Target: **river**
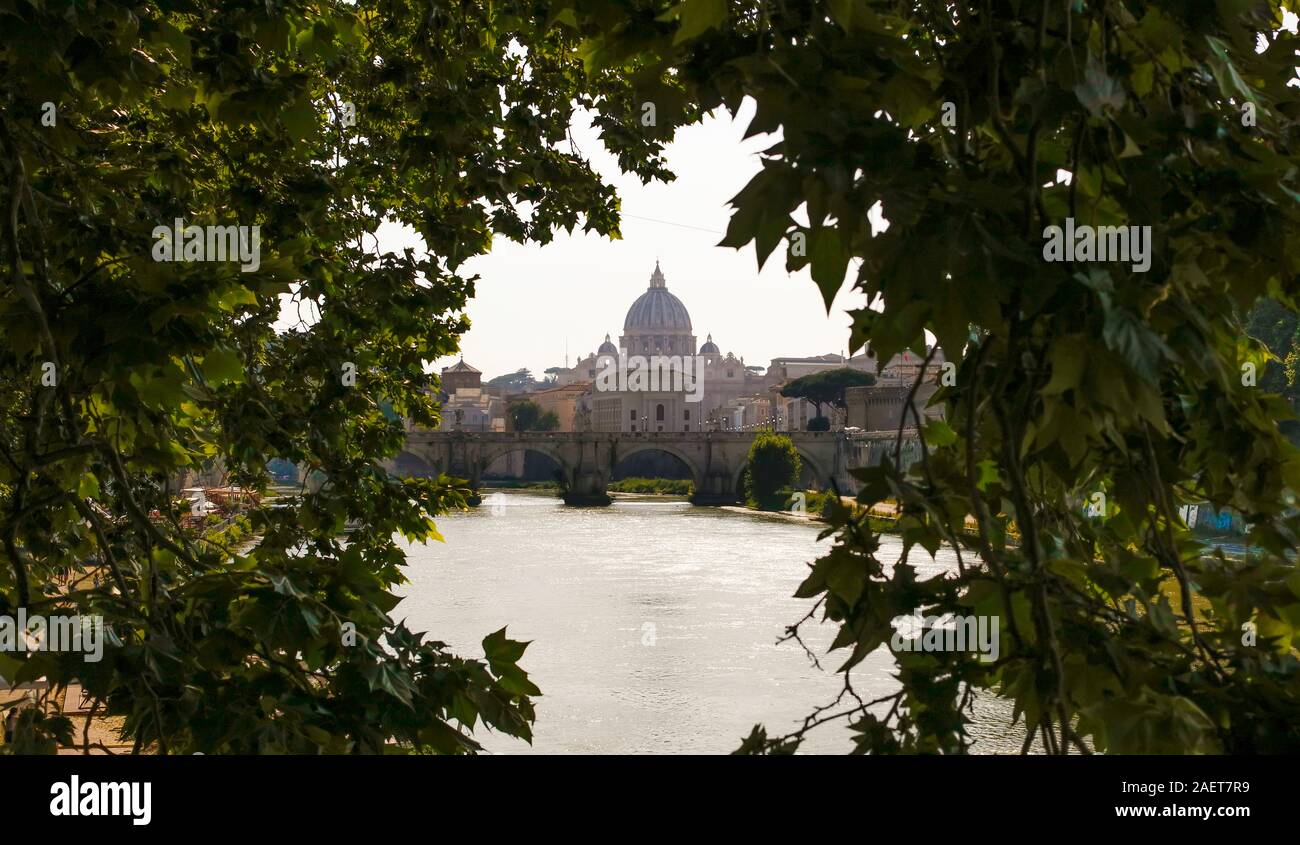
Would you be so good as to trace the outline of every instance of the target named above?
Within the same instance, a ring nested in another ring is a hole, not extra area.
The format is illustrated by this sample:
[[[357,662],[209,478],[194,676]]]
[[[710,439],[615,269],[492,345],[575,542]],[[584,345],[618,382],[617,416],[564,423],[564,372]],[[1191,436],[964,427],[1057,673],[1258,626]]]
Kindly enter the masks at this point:
[[[533,641],[520,664],[541,689],[533,744],[481,730],[475,736],[492,753],[725,753],[734,750],[755,724],[765,724],[770,737],[792,731],[815,707],[833,701],[843,681],[833,670],[846,652],[824,657],[835,631],[832,625],[806,624],[803,640],[823,658],[818,670],[796,642],[776,643],[784,628],[807,614],[812,602],[791,598],[811,563],[831,541],[817,542],[819,524],[658,499],[620,499],[609,508],[568,508],[550,495],[518,491],[492,492],[479,509],[440,516],[438,526],[447,542],[411,546],[403,601],[396,611],[414,631],[427,631],[465,656],[482,657],[482,636],[507,625],[510,638]],[[854,671],[854,686],[865,699],[896,690],[889,651],[881,648]],[[997,725],[1005,708],[995,701],[992,714],[983,706],[976,732],[978,751],[1018,751],[1015,733]],[[816,753],[844,753],[851,749],[850,733],[838,722],[812,730],[801,750]],[[952,555],[941,552],[937,560],[919,567],[922,575],[956,566]]]

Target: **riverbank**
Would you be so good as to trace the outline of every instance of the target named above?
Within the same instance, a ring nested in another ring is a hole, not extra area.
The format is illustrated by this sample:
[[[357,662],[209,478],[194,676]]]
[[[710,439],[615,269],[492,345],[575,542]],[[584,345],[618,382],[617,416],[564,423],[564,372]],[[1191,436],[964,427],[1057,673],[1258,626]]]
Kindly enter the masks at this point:
[[[614,501],[634,501],[638,500],[651,501],[689,501],[689,497],[676,494],[612,492],[608,494]]]
[[[556,491],[560,488],[555,481],[528,481],[506,480],[486,480],[481,482],[479,489],[484,491],[493,490],[519,490]]]

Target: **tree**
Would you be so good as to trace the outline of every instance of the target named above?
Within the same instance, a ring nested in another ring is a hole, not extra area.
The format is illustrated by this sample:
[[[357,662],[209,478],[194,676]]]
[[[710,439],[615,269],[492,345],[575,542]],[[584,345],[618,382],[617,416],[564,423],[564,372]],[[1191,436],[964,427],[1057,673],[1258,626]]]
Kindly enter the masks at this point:
[[[70,16],[61,5],[7,4],[0,16],[0,395],[0,611],[99,617],[116,638],[98,664],[69,652],[0,653],[0,676],[21,681],[43,676],[56,688],[77,677],[102,715],[120,717],[137,752],[381,752],[394,740],[409,749],[460,753],[478,748],[469,731],[479,725],[529,739],[536,688],[518,664],[526,645],[497,630],[483,638],[484,659],[467,659],[393,621],[405,555],[395,538],[439,539],[432,516],[459,505],[466,491],[448,479],[403,479],[379,468],[404,443],[403,418],[431,426],[436,419],[424,363],[454,353],[474,279],[458,272],[466,260],[489,250],[495,235],[545,244],[558,226],[617,236],[617,197],[565,140],[576,107],[601,113],[631,87],[621,70],[583,72],[574,29],[551,24],[528,3],[422,5],[401,0],[270,4],[83,4]],[[234,483],[264,492],[269,460],[286,459],[322,480],[321,488],[248,513],[259,543],[242,552],[183,528],[175,508],[176,476],[213,458],[222,460]],[[663,177],[661,136],[615,130],[619,116],[606,116],[605,144],[643,178]],[[385,220],[413,227],[428,249],[377,254],[374,234]],[[52,749],[73,727],[62,717],[27,721],[18,747]],[[249,258],[238,261],[155,261],[174,245],[180,258],[232,258],[240,243],[237,229],[173,241],[180,226],[241,226]],[[70,589],[62,577],[70,569],[88,569],[100,586]],[[278,323],[284,303],[301,318],[288,328]],[[339,533],[348,521],[362,525],[343,542]]]
[[[505,374],[492,378],[486,383],[490,386],[502,388],[509,392],[530,392],[536,388],[537,383],[529,368],[522,368],[512,373]]]
[[[876,378],[873,374],[850,368],[838,368],[810,374],[794,379],[781,388],[781,396],[789,398],[801,398],[813,403],[818,417],[822,417],[822,405],[829,404],[840,409],[846,408],[845,392],[848,387],[869,386],[876,384]]]
[[[1264,294],[1294,313],[1300,288],[1300,152],[1297,148],[1296,36],[1282,29],[1282,4],[1273,0],[1220,9],[1141,4],[867,0],[861,3],[684,3],[667,12],[633,3],[616,29],[578,15],[589,70],[635,67],[647,77],[674,68],[702,109],[755,104],[747,133],[779,132],[757,175],[736,196],[724,246],[754,245],[760,266],[783,241],[787,271],[809,270],[828,307],[848,275],[872,306],[854,312],[850,346],[870,345],[884,360],[907,348],[926,356],[928,331],[956,369],[939,394],[947,417],[920,430],[922,459],[905,469],[897,457],[857,473],[863,506],[891,498],[901,507],[902,549],[896,560],[865,520],[837,512],[838,539],[797,592],[840,631],[833,648],[845,650],[843,695],[808,724],[848,723],[857,751],[968,751],[972,696],[1005,695],[1025,722],[1026,740],[1051,753],[1300,751],[1300,667],[1291,651],[1300,629],[1295,553],[1300,521],[1289,505],[1300,484],[1300,459],[1277,428],[1292,412],[1282,396],[1242,382],[1242,365],[1265,359],[1238,319]],[[996,619],[1003,649],[992,664],[966,652],[894,653],[901,690],[874,709],[851,696],[854,667],[892,640],[891,620],[917,611]],[[1252,525],[1250,566],[1203,553],[1179,517],[1178,505],[1199,500],[1236,510]],[[772,738],[759,726],[741,747],[748,752],[792,751],[809,728]],[[956,570],[922,580],[910,558],[955,549]],[[886,231],[872,232],[872,211],[890,221]],[[1098,261],[1098,236],[1115,252]],[[1089,517],[1079,502],[1101,502]]]
[[[744,477],[746,497],[750,506],[770,510],[783,509],[786,498],[783,491],[789,491],[797,485],[801,466],[801,459],[793,442],[788,436],[769,431],[760,431],[751,442]]]
[[[511,431],[535,431],[540,432],[553,431],[559,427],[559,420],[554,411],[543,411],[541,407],[537,402],[530,400],[522,400],[510,404],[507,412],[511,423]]]

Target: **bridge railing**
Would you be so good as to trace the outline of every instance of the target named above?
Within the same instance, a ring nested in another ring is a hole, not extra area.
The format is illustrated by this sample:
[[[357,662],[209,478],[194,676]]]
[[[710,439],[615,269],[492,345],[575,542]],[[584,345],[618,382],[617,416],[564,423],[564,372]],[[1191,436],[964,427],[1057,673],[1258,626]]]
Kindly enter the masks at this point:
[[[623,432],[601,431],[565,432],[487,432],[467,430],[442,431],[414,429],[407,436],[451,440],[456,439],[501,441],[520,440],[533,440],[562,441],[619,438],[646,440],[690,440],[711,439],[741,441],[751,440],[756,432],[701,431],[679,432]],[[841,430],[831,431],[813,431],[778,432],[803,441],[829,440],[874,441],[896,438],[898,434],[896,430],[845,432]],[[907,440],[915,437],[915,429],[903,429],[903,439]]]

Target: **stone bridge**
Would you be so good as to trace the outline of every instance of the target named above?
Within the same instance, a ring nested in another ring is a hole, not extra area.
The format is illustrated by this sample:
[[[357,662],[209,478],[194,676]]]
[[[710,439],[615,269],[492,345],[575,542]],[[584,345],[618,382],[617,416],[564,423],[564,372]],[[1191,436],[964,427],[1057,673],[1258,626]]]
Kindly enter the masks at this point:
[[[695,493],[692,501],[697,504],[736,503],[754,432],[506,432],[422,431],[410,431],[405,449],[395,464],[423,466],[432,475],[443,473],[468,480],[477,491],[483,472],[497,459],[509,453],[533,451],[548,456],[559,467],[566,504],[602,504],[610,502],[605,489],[620,461],[646,451],[664,452],[679,458],[691,472]],[[863,432],[850,435],[836,432],[787,432],[820,489],[835,486],[846,494],[856,493],[857,486],[847,470],[877,463],[894,448],[896,432]],[[903,461],[905,465],[918,458],[918,442],[905,431]]]

